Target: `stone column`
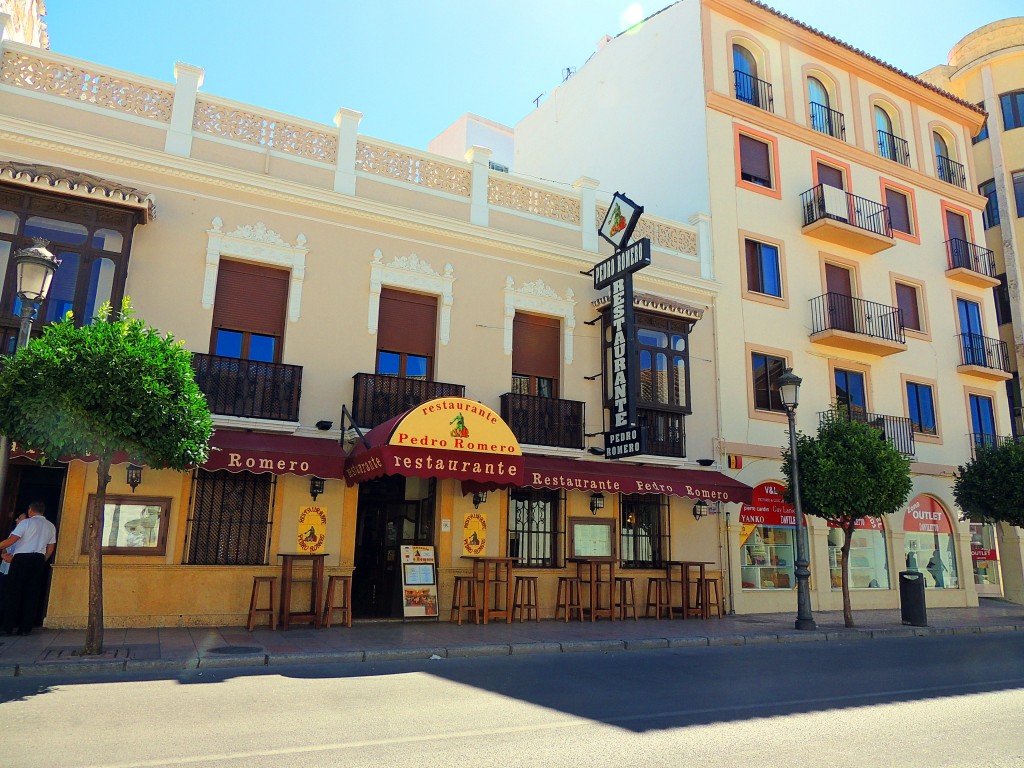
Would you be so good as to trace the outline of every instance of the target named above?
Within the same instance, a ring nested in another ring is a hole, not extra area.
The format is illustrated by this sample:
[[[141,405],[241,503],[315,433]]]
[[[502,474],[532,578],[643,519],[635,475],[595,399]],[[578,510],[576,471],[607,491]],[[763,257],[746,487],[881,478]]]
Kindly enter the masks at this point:
[[[356,187],[356,159],[358,128],[363,116],[361,112],[339,107],[333,122],[338,127],[337,142],[337,153],[334,186],[335,191],[350,195],[355,195]]]
[[[688,222],[697,229],[697,254],[700,261],[701,275],[702,279],[715,280],[714,263],[714,257],[711,233],[711,216],[705,213],[696,213],[689,218]]]
[[[1006,599],[1018,604],[1024,604],[1024,532],[1019,528],[1002,523],[997,525],[997,529],[1000,535],[999,548],[1000,563],[1003,585],[1003,594]]]
[[[492,150],[474,144],[465,154],[466,161],[471,163],[471,200],[470,223],[481,226],[489,226],[488,192],[489,161],[493,153]]]
[[[596,220],[596,198],[595,193],[599,183],[596,179],[585,177],[581,177],[572,184],[580,197],[581,246],[583,250],[595,253],[598,251],[598,224]]]
[[[200,67],[177,61],[174,68],[175,87],[171,118],[165,141],[165,151],[170,154],[186,157],[190,157],[192,141],[192,129],[198,92],[204,80],[204,70]]]

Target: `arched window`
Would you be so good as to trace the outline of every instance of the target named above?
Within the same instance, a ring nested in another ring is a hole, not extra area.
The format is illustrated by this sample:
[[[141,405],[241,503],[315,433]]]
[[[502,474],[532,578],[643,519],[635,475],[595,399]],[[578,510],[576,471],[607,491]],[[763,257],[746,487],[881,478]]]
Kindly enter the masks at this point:
[[[919,571],[925,573],[925,583],[928,588],[949,589],[959,588],[955,538],[949,516],[941,504],[933,497],[922,494],[912,499],[904,516],[904,545],[906,568],[911,571]]]
[[[942,158],[949,159],[949,151],[945,139],[937,132],[933,132],[933,142],[936,155],[937,158]]]
[[[842,114],[832,109],[828,90],[821,80],[813,76],[808,76],[807,81],[810,121],[811,127],[816,131],[827,134],[836,138],[845,139],[845,126]]]
[[[752,53],[742,45],[733,44],[733,61],[736,98],[745,103],[760,107],[762,106],[758,85],[759,81],[757,63]]]
[[[951,158],[949,144],[944,136],[938,131],[932,131],[933,144],[936,160],[936,171],[939,179],[966,189],[966,175],[963,165]]]
[[[876,104],[873,109],[879,152],[880,156],[909,166],[909,146],[905,140],[897,136],[891,114],[883,107]]]

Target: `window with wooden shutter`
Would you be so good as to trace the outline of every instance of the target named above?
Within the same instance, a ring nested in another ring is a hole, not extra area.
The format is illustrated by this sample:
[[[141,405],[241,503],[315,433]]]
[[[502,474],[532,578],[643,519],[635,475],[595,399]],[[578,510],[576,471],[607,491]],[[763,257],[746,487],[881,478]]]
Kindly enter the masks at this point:
[[[902,311],[903,327],[909,329],[922,331],[918,293],[918,289],[914,286],[896,282],[895,287],[898,308]]]
[[[771,160],[770,149],[768,143],[740,133],[739,139],[741,175],[742,180],[766,187],[772,187]]]
[[[221,259],[218,270],[218,277],[214,308],[211,352],[215,355],[269,362],[279,362],[284,331],[290,276],[288,271],[274,268]]]
[[[907,195],[897,191],[889,187],[885,187],[885,203],[890,212],[890,221],[892,229],[909,234],[913,234],[911,223],[910,209]]]
[[[526,314],[516,312],[513,324],[513,355],[512,366],[513,374],[512,391],[519,394],[529,394],[557,398],[558,392],[560,341],[560,324],[558,319]]]
[[[377,362],[376,373],[428,380],[432,377],[432,360],[435,348],[437,307],[437,297],[383,287],[380,295],[377,338]]]

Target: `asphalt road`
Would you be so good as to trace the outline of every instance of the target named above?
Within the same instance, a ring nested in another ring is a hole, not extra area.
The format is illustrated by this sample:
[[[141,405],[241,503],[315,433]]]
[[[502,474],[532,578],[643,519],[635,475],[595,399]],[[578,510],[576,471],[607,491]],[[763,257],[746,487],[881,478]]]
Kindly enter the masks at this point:
[[[800,644],[481,658],[286,668],[260,672],[194,670],[174,678],[14,678],[0,682],[0,767],[36,768],[211,766],[239,768],[307,768],[325,766],[730,766],[901,766],[1003,768],[1024,766],[1024,635],[1002,634]]]

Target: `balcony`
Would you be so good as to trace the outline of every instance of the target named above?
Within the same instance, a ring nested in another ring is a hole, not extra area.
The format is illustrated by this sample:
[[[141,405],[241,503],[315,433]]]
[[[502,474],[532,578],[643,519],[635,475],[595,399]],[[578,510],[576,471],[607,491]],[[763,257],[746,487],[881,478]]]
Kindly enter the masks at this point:
[[[938,178],[941,180],[954,185],[962,189],[967,189],[965,169],[963,165],[946,157],[941,155],[936,155],[936,163]]]
[[[957,238],[946,241],[947,259],[947,267],[946,276],[957,281],[979,288],[991,288],[999,285],[999,281],[996,277],[996,271],[994,255],[991,250]]]
[[[1004,436],[986,433],[969,433],[968,437],[970,442],[972,459],[977,457],[977,452],[979,448],[993,449],[1014,441],[1019,439],[1012,436]]]
[[[255,361],[193,352],[192,361],[196,382],[205,395],[210,411],[214,414],[236,417],[298,422],[302,372],[301,366]]]
[[[814,130],[841,140],[845,141],[845,120],[843,114],[824,105],[816,102],[810,102],[810,120],[811,126]]]
[[[686,454],[685,437],[685,423],[684,414],[676,412],[637,408],[638,424],[645,430],[646,446],[646,455],[680,458],[685,458]]]
[[[912,421],[908,418],[872,413],[855,406],[847,408],[841,406],[838,411],[834,410],[819,412],[819,425],[824,425],[834,418],[843,417],[864,423],[876,428],[882,436],[902,454],[906,456],[913,456],[915,452],[915,441]]]
[[[361,427],[372,428],[416,406],[433,399],[444,397],[465,397],[465,387],[461,385],[436,382],[420,379],[377,374],[359,373],[354,375],[353,420]]]
[[[973,375],[993,381],[1004,381],[1011,378],[1007,345],[1004,341],[970,333],[964,333],[957,336],[960,352],[960,363],[957,368],[957,372]]]
[[[773,100],[771,84],[738,70],[734,70],[734,83],[736,99],[745,103],[773,113]]]
[[[895,243],[892,233],[889,208],[880,203],[856,196],[834,187],[821,184],[801,194],[801,209],[803,213],[802,233],[820,240],[869,254],[874,254],[892,247]]]
[[[886,356],[907,350],[901,309],[837,293],[828,293],[811,300],[812,324],[810,341],[842,350],[861,352],[882,356]]]
[[[910,160],[909,145],[905,140],[885,131],[879,130],[877,132],[879,155],[884,158],[897,162],[905,166],[910,166]]]
[[[583,402],[513,393],[506,393],[501,396],[501,415],[520,443],[575,449],[584,449],[584,424],[585,406]]]

